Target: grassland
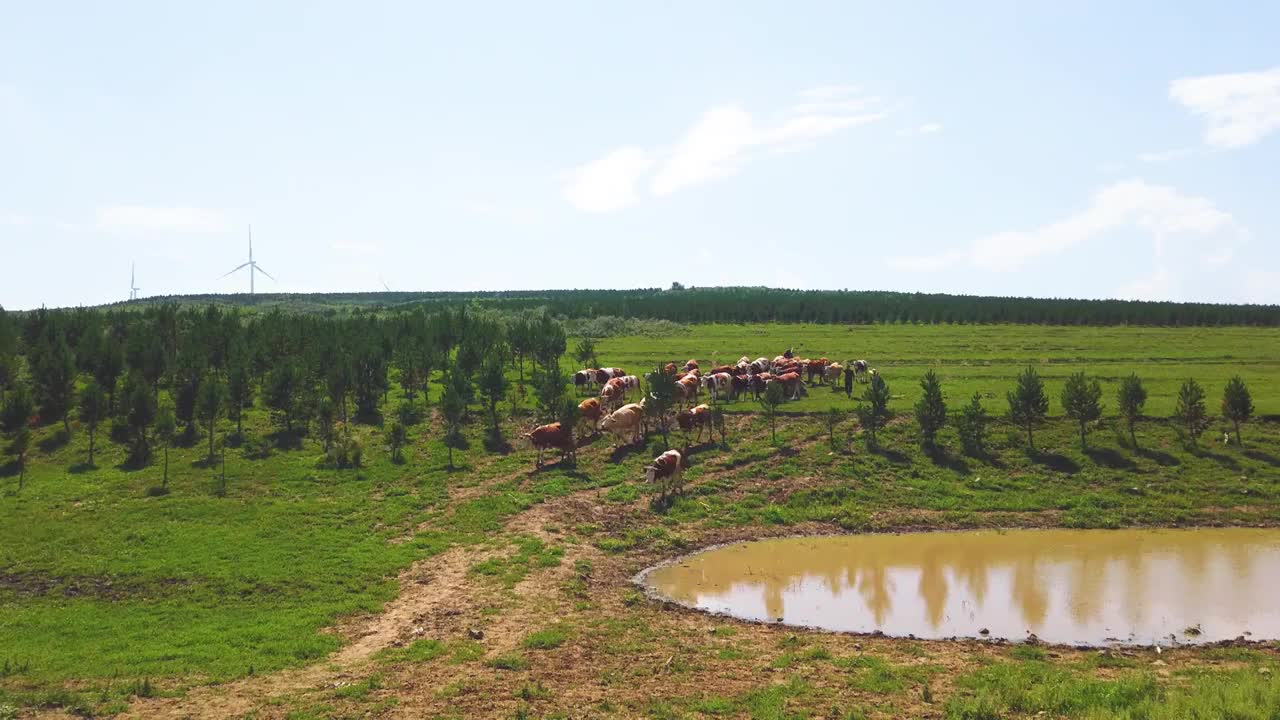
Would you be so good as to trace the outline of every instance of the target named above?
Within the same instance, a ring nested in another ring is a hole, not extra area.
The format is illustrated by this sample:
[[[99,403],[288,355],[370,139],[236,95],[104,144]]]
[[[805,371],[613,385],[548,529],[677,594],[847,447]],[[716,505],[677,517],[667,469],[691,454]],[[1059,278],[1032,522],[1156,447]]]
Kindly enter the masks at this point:
[[[812,410],[851,401],[817,388],[780,421],[778,446],[750,402],[735,407],[726,448],[709,442],[693,448],[687,493],[663,514],[652,511],[639,468],[662,448],[657,436],[642,447],[618,452],[599,437],[582,446],[578,466],[533,471],[529,452],[487,452],[476,427],[456,469],[447,469],[436,418],[415,426],[404,464],[392,463],[372,426],[356,427],[367,448],[364,469],[318,470],[319,446],[260,454],[229,447],[225,495],[199,441],[171,452],[169,494],[155,495],[161,468],[124,469],[122,450],[103,441],[96,469],[84,466],[85,434],[43,429],[22,492],[11,474],[0,480],[0,719],[6,706],[147,717],[580,717],[1033,717],[1271,717],[1280,710],[1280,655],[1274,647],[1097,651],[841,636],[738,623],[655,604],[637,593],[627,579],[654,561],[712,542],[776,534],[1017,526],[1280,525],[1280,423],[1266,419],[1245,427],[1245,444],[1188,449],[1168,423],[1155,417],[1140,424],[1141,449],[1128,448],[1107,417],[1082,453],[1071,425],[1054,419],[1038,434],[1039,453],[1024,452],[1021,435],[1002,423],[993,428],[991,457],[964,458],[948,429],[942,455],[925,456],[904,417],[890,423],[879,451],[867,451],[851,420],[839,426],[834,448]],[[905,415],[924,366],[940,366],[949,398],[1003,391],[1026,362],[1037,363],[1056,396],[1057,378],[1080,367],[1111,379],[1137,370],[1152,386],[1151,416],[1164,415],[1177,380],[1192,373],[1215,395],[1227,376],[1239,372],[1249,381],[1259,412],[1276,414],[1280,335],[1271,331],[949,327],[709,326],[656,338],[611,338],[600,343],[601,362],[633,369],[661,360],[775,354],[790,344],[803,354],[868,358],[882,370],[897,396],[890,407]],[[265,412],[250,415],[251,436],[269,433]],[[519,408],[504,429],[510,437],[529,423]]]

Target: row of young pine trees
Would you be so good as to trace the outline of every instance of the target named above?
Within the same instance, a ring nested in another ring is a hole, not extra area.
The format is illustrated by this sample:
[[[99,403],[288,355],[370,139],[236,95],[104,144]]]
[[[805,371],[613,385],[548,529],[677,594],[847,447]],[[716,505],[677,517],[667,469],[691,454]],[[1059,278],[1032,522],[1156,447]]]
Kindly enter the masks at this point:
[[[306,315],[281,313],[245,314],[211,305],[198,310],[166,305],[140,311],[41,310],[16,318],[0,309],[0,429],[5,433],[5,450],[19,465],[19,484],[23,482],[34,428],[53,425],[66,441],[74,428],[87,436],[87,465],[92,466],[101,429],[127,450],[126,464],[137,467],[153,462],[162,449],[167,483],[167,450],[176,443],[190,445],[202,431],[208,440],[208,463],[214,463],[220,420],[236,428],[223,440],[252,446],[266,441],[243,431],[246,411],[261,404],[270,412],[274,443],[295,448],[305,435],[315,438],[325,451],[322,463],[336,468],[360,465],[362,449],[349,428],[358,423],[379,424],[396,459],[408,438],[408,428],[424,420],[433,384],[443,388],[437,405],[452,466],[454,449],[465,447],[464,424],[483,416],[491,439],[500,443],[500,406],[515,394],[531,394],[540,419],[568,419],[577,406],[568,396],[568,378],[559,365],[567,347],[563,324],[541,310],[509,314],[464,308],[382,314]],[[401,401],[392,408],[388,402],[392,379],[399,383]]]
[[[1033,367],[1027,367],[1017,378],[1014,388],[1007,392],[1007,419],[1025,432],[1028,450],[1035,450],[1034,430],[1048,415],[1050,399],[1043,380]],[[1069,376],[1061,388],[1060,401],[1064,415],[1078,425],[1081,449],[1086,449],[1090,427],[1101,419],[1104,410],[1103,393],[1100,382],[1081,371]],[[912,408],[922,444],[926,449],[935,449],[938,435],[950,419],[940,380],[934,370],[928,370],[920,382],[923,395]],[[1191,445],[1195,446],[1212,421],[1203,387],[1193,378],[1187,378],[1180,387],[1172,419]],[[965,454],[982,457],[987,451],[987,431],[991,419],[983,405],[981,393],[976,393],[950,422],[954,425]],[[862,395],[856,413],[869,445],[875,446],[878,430],[884,427],[890,415],[888,407],[890,396],[888,385],[881,375],[875,374]],[[1119,417],[1124,421],[1133,447],[1138,447],[1136,427],[1143,415],[1148,393],[1137,373],[1124,377],[1117,388],[1116,401]],[[1238,445],[1241,441],[1240,426],[1252,418],[1254,406],[1246,383],[1238,375],[1231,378],[1222,389],[1221,416],[1232,424]],[[826,423],[833,442],[836,426],[844,419],[840,409],[831,409],[826,416]],[[774,403],[767,397],[764,401],[766,415],[772,416]]]

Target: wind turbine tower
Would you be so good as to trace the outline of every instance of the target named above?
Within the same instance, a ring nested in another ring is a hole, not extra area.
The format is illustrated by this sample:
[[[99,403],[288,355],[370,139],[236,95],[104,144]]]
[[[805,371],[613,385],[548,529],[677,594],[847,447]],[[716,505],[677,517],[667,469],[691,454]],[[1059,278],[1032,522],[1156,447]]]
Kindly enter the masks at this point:
[[[249,267],[250,281],[250,293],[252,296],[255,292],[255,272],[261,272],[275,282],[275,278],[259,266],[253,258],[251,225],[249,231],[249,258],[247,262],[238,266],[221,277],[226,277],[246,267]]]
[[[130,293],[129,300],[138,300],[138,293],[140,289],[136,285],[136,270],[135,263],[131,263],[131,270]]]

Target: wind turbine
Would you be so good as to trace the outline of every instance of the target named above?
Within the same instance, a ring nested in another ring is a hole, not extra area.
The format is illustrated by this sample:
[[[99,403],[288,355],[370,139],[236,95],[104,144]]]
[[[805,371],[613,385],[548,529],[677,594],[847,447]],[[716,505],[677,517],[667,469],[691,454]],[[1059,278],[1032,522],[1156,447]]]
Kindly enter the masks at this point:
[[[138,293],[140,289],[136,285],[136,270],[135,263],[131,262],[131,270],[130,293],[129,299],[132,301],[138,299]]]
[[[250,268],[250,294],[253,295],[255,291],[255,272],[261,272],[275,282],[275,278],[268,273],[257,264],[253,258],[252,243],[252,233],[250,225],[249,232],[249,260],[230,271],[222,276],[224,278],[246,267]]]

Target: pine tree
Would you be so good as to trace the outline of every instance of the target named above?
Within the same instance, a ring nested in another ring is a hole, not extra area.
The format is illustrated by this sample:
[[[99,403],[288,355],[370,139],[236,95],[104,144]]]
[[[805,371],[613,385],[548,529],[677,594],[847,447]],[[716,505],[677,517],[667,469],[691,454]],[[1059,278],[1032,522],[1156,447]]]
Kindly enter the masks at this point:
[[[574,356],[580,366],[592,368],[598,367],[599,363],[596,353],[596,347],[595,340],[589,337],[585,337],[580,340],[575,349]]]
[[[64,333],[58,332],[54,337],[45,339],[32,359],[31,370],[35,393],[41,416],[44,420],[60,419],[63,423],[65,431],[69,432],[69,414],[74,398],[74,389],[77,372],[74,357]]]
[[[243,434],[242,426],[244,411],[253,405],[253,390],[252,373],[246,351],[237,351],[234,346],[229,359],[227,373],[227,411],[228,419],[236,422],[236,433],[238,437]]]
[[[1131,374],[1123,379],[1117,393],[1117,402],[1119,413],[1125,421],[1130,435],[1131,444],[1135,449],[1139,446],[1136,441],[1136,423],[1141,418],[1147,397],[1147,392],[1136,372]]]
[[[162,487],[167,489],[167,473],[169,462],[169,451],[177,434],[177,424],[176,415],[172,406],[167,402],[160,406],[156,413],[155,424],[155,436],[163,448],[163,460]]]
[[[877,373],[871,375],[870,381],[862,396],[856,411],[858,416],[860,425],[866,433],[866,440],[868,447],[873,448],[878,447],[877,432],[884,427],[889,417],[888,404],[891,397],[889,387],[882,377]]]
[[[133,371],[126,377],[121,400],[121,410],[133,441],[131,460],[135,462],[143,462],[149,457],[149,448],[147,430],[155,419],[157,402],[155,395],[149,382],[141,372]]]
[[[1017,378],[1015,389],[1007,393],[1010,420],[1025,430],[1029,449],[1034,451],[1033,428],[1044,420],[1048,410],[1049,401],[1044,389],[1043,382],[1033,367],[1027,367]]]
[[[914,406],[915,418],[920,429],[922,444],[927,448],[935,447],[937,434],[946,423],[946,407],[939,379],[934,371],[930,368],[920,382],[923,393],[922,397]]]
[[[478,378],[478,389],[487,406],[490,423],[490,431],[494,437],[498,437],[499,431],[498,405],[506,395],[508,387],[503,364],[498,357],[489,357],[482,366]]]
[[[1198,437],[1207,429],[1209,422],[1203,389],[1194,378],[1189,378],[1180,387],[1174,413],[1174,419],[1181,424],[1193,447],[1197,446]]]
[[[267,374],[263,390],[264,403],[284,420],[286,433],[292,434],[294,417],[297,412],[301,389],[301,373],[295,362],[287,358],[280,358],[273,369]]]
[[[776,420],[780,407],[785,400],[785,390],[780,381],[772,381],[767,384],[760,401],[763,413],[770,425],[772,443],[776,445],[777,441],[776,434]]]
[[[837,447],[835,432],[837,428],[844,419],[844,412],[837,408],[832,406],[824,416],[824,422],[829,434],[829,445],[833,450]]]
[[[94,466],[95,435],[98,425],[108,415],[108,405],[106,396],[101,387],[96,380],[90,380],[80,392],[78,412],[80,422],[87,432],[89,444],[87,462],[89,466]]]
[[[401,462],[402,458],[401,451],[407,440],[407,433],[405,425],[398,420],[395,420],[390,423],[386,432],[386,438],[393,462]]]
[[[466,441],[461,429],[466,412],[467,381],[464,375],[455,371],[450,371],[445,378],[444,387],[440,402],[440,406],[445,422],[445,433],[444,442],[448,450],[448,465],[451,470],[454,466],[453,450],[466,448]]]
[[[216,420],[221,415],[227,394],[226,386],[214,371],[209,371],[200,383],[195,414],[206,427],[209,443],[208,458],[211,464],[215,458],[214,448]]]
[[[1224,389],[1222,404],[1223,416],[1233,423],[1237,444],[1241,443],[1240,425],[1252,417],[1254,408],[1249,391],[1240,376],[1236,375],[1229,380]]]
[[[981,393],[975,393],[968,404],[964,406],[955,422],[964,452],[972,457],[980,457],[986,453],[986,432],[988,421],[988,417],[981,401]]]
[[[1096,421],[1101,417],[1103,408],[1101,403],[1102,389],[1097,379],[1091,381],[1087,380],[1082,370],[1069,376],[1062,389],[1061,400],[1065,415],[1078,423],[1082,450],[1087,449],[1087,433],[1088,423]]]
[[[660,363],[654,372],[649,374],[646,379],[649,391],[644,401],[644,409],[647,416],[655,420],[657,427],[663,438],[664,449],[669,449],[669,414],[675,406],[676,383],[673,376],[666,373]]]

